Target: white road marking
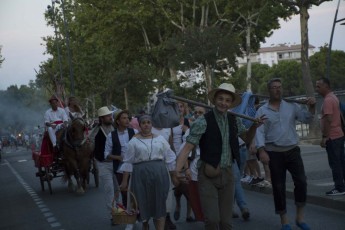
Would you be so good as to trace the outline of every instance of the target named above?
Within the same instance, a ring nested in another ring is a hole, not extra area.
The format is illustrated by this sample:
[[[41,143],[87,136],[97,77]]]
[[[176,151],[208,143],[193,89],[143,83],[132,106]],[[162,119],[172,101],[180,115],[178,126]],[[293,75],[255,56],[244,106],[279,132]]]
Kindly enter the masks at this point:
[[[55,218],[53,213],[50,210],[44,203],[43,201],[37,194],[24,180],[19,174],[11,165],[7,160],[4,160],[5,164],[8,165],[8,166],[17,179],[25,189],[35,202],[37,206],[43,214],[46,219],[46,220],[50,225],[53,228],[61,227],[61,223]],[[17,162],[22,162],[27,160],[21,160]],[[62,230],[64,229],[59,229]]]

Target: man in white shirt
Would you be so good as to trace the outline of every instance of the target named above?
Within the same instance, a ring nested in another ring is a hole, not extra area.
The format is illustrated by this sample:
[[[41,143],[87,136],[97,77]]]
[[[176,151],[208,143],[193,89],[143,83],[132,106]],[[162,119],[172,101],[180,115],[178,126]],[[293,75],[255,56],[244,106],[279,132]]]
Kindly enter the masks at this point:
[[[45,122],[50,139],[55,150],[57,147],[56,132],[62,128],[67,126],[68,118],[66,113],[64,109],[58,107],[58,99],[54,94],[49,100],[49,102],[51,106],[51,108],[46,111],[44,116]]]

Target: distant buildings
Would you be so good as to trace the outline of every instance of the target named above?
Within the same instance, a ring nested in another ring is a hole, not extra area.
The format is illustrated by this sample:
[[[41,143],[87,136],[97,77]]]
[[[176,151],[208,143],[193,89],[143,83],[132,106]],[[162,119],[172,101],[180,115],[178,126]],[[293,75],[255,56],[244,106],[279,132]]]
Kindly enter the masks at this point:
[[[278,64],[278,62],[288,60],[293,60],[300,61],[301,59],[301,45],[292,45],[288,44],[284,43],[286,44],[280,44],[276,45],[272,44],[271,47],[263,47],[259,49],[257,53],[252,53],[250,56],[251,62],[254,63],[266,64],[270,66],[271,68],[274,64]],[[239,68],[247,64],[247,62],[246,57],[240,57],[238,58],[237,59]],[[309,56],[311,56],[315,53],[314,49],[316,48],[312,45],[309,45]]]

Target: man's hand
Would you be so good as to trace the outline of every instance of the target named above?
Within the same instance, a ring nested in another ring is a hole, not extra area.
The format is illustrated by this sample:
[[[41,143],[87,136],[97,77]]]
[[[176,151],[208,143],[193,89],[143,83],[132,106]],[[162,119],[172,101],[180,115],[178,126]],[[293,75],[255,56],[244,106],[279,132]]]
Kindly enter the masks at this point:
[[[269,119],[267,118],[266,118],[265,114],[256,119],[256,121],[254,123],[255,127],[258,127],[262,125],[263,123],[264,125],[265,120]]]
[[[320,143],[320,145],[322,148],[326,148],[326,143],[328,139],[327,137],[323,137]]]

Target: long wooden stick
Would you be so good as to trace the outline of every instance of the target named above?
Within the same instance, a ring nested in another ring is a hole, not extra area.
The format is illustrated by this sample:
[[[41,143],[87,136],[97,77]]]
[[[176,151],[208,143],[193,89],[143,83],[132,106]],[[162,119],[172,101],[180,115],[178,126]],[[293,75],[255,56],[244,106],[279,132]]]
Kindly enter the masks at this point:
[[[306,104],[307,102],[303,100],[292,99],[288,98],[283,98],[284,101],[294,103],[302,104]],[[268,99],[269,97],[270,96],[256,94],[252,94],[252,96],[256,96],[262,98],[264,98]]]
[[[157,93],[157,97],[165,95],[170,98],[180,101],[184,102],[198,106],[199,106],[206,108],[211,109],[214,107],[205,104],[203,103],[198,102],[181,97],[177,96],[174,96],[172,91],[171,90],[164,93],[158,94]],[[241,114],[230,111],[227,112],[231,114],[232,115],[237,116],[241,118],[249,120],[254,122],[258,122],[259,121],[255,118]]]

